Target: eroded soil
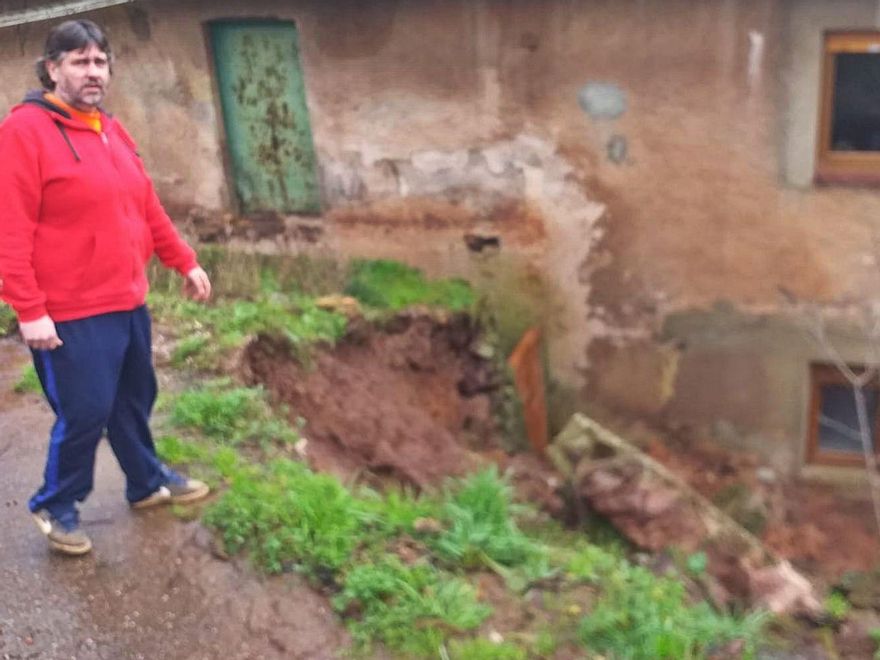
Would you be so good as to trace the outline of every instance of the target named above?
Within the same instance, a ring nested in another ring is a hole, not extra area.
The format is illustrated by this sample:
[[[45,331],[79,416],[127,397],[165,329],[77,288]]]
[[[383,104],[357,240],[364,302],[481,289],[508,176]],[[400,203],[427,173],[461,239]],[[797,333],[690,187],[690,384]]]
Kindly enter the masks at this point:
[[[420,489],[440,484],[445,478],[471,472],[483,463],[481,455],[499,446],[490,393],[495,387],[490,363],[471,350],[478,336],[467,317],[457,316],[439,320],[426,315],[399,315],[382,330],[355,322],[351,331],[332,351],[319,351],[304,368],[284,341],[262,336],[248,346],[243,357],[246,381],[264,384],[277,402],[286,405],[294,422],[297,416],[306,419],[304,434],[308,440],[307,452],[312,468],[337,474],[347,481],[355,477],[386,478]]]

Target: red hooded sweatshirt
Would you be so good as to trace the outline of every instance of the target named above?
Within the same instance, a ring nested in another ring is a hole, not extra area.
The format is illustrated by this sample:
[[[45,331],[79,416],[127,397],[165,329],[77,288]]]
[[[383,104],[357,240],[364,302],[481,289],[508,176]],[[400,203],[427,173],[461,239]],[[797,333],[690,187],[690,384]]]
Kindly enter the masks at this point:
[[[55,321],[74,320],[108,312],[132,310],[144,303],[148,287],[144,268],[154,251],[165,265],[185,275],[198,265],[194,251],[181,239],[159,201],[131,137],[114,117],[101,113],[103,131],[99,133],[43,98],[42,93],[31,93],[0,125],[0,277],[3,283],[2,299],[14,308],[20,320],[26,323],[47,314]]]

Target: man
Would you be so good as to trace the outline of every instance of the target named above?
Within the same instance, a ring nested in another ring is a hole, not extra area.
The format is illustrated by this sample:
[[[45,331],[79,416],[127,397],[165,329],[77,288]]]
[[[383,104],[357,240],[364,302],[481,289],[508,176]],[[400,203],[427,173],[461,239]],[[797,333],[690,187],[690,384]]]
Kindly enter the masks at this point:
[[[165,266],[176,269],[185,279],[185,292],[196,300],[207,301],[211,290],[209,278],[198,264],[193,250],[180,238],[159,201],[130,136],[116,119],[100,109],[112,74],[112,52],[104,32],[90,20],[65,21],[51,31],[36,69],[44,90],[28,94],[0,125],[0,275],[3,299],[16,311],[22,337],[31,350],[43,391],[57,417],[51,432],[43,485],[29,501],[29,507],[52,549],[75,556],[89,552],[93,544],[80,527],[77,506],[92,490],[96,447],[104,431],[127,479],[126,497],[133,508],[196,500],[208,494],[207,485],[183,477],[164,466],[157,458],[148,423],[157,391],[152,363],[149,315],[144,304],[148,287],[144,268],[154,251]]]

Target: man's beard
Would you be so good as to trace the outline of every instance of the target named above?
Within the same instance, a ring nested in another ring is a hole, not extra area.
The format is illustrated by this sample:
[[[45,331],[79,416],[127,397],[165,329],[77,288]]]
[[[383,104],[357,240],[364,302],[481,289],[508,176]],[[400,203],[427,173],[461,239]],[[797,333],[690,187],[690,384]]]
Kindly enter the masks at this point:
[[[80,106],[93,108],[99,106],[105,95],[105,87],[99,83],[89,83],[75,90],[70,89],[66,87],[62,90],[70,100],[71,104],[75,107]],[[101,89],[93,89],[98,86]],[[91,86],[91,89],[85,89]]]

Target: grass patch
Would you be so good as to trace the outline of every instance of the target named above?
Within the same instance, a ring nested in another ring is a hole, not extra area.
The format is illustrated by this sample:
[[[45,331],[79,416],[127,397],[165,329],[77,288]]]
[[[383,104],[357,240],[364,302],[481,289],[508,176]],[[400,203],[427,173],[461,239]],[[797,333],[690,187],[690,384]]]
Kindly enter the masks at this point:
[[[273,444],[287,445],[295,443],[299,438],[298,433],[274,413],[266,401],[265,391],[260,387],[232,387],[228,381],[218,381],[181,392],[171,404],[169,422],[176,428],[197,432],[218,443],[236,445],[249,441],[263,447]]]
[[[493,467],[453,483],[447,494],[444,510],[444,520],[448,523],[442,534],[432,542],[432,547],[440,558],[452,565],[473,569],[481,567],[491,567],[497,564],[508,567],[522,565],[541,552],[540,547],[520,531],[512,514],[512,488],[498,476],[497,470]]]
[[[358,541],[358,531],[365,516],[355,498],[332,476],[313,473],[301,463],[280,459],[269,464],[265,469],[244,471],[235,476],[229,489],[205,516],[205,522],[219,531],[228,552],[235,553],[246,550],[257,565],[271,574],[294,568],[311,576],[323,577],[340,569],[348,560]]]
[[[31,392],[36,393],[42,392],[42,387],[35,369],[32,363],[27,363],[22,369],[20,377],[13,387],[13,391],[20,394]]]
[[[18,324],[16,315],[12,308],[0,301],[0,337],[4,337],[12,335],[18,329]]]
[[[455,311],[465,310],[473,306],[476,300],[473,290],[466,281],[459,279],[428,280],[421,271],[396,261],[386,260],[358,260],[351,263],[349,280],[344,292],[358,299],[361,303],[375,308],[396,311],[412,305],[426,305],[446,308]]]
[[[301,257],[282,259],[222,251],[203,251],[209,262],[205,268],[216,275],[214,300],[205,306],[180,297],[179,280],[155,268],[150,269],[153,286],[148,302],[153,314],[179,339],[172,350],[171,361],[174,366],[216,372],[222,365],[225,357],[256,334],[263,333],[286,338],[295,356],[303,363],[308,363],[310,347],[322,343],[333,344],[345,334],[348,321],[342,313],[318,308],[314,296],[343,289],[367,307],[365,314],[400,310],[411,305],[425,305],[458,311],[475,308],[476,295],[468,283],[458,279],[429,280],[417,269],[391,260],[362,260],[351,262],[347,272],[337,265]],[[330,283],[339,287],[330,290]]]
[[[449,656],[451,660],[527,660],[528,654],[525,650],[510,642],[504,642],[496,643],[489,640],[479,638],[470,640],[453,640],[449,647]]]
[[[263,333],[286,338],[295,354],[302,361],[307,361],[310,347],[320,343],[334,343],[343,336],[347,326],[347,318],[340,313],[319,308],[311,298],[297,294],[270,293],[253,300],[234,300],[220,299],[206,306],[171,295],[152,293],[148,302],[156,317],[181,338],[176,344],[171,355],[171,363],[176,367],[188,366],[196,369],[212,371],[222,365],[224,355],[241,346],[252,336]]]
[[[688,604],[683,583],[669,578],[659,577],[644,568],[594,555],[591,559],[600,560],[592,567],[595,581],[600,590],[600,596],[588,616],[583,618],[579,627],[580,638],[586,646],[616,658],[637,660],[695,658],[706,657],[714,649],[734,640],[745,641],[744,657],[753,657],[765,616],[758,614],[741,619],[718,614],[706,603]]]
[[[212,454],[211,447],[203,441],[187,441],[173,435],[164,435],[155,440],[156,451],[164,461],[177,465],[208,462]]]
[[[450,634],[466,632],[479,626],[492,611],[489,606],[478,601],[475,590],[466,580],[449,575],[426,563],[414,566],[406,566],[392,555],[378,562],[358,564],[345,576],[344,589],[332,600],[336,611],[345,612],[351,609],[357,612],[357,616],[351,619],[350,628],[353,636],[362,651],[368,651],[375,640],[381,640],[388,648],[411,657],[436,657],[443,642]]]
[[[520,658],[526,652],[515,643],[497,644],[468,637],[492,613],[469,582],[469,573],[487,568],[498,572],[515,592],[525,590],[533,579],[554,575],[561,586],[590,585],[596,597],[583,620],[570,619],[571,637],[577,637],[584,646],[617,658],[698,658],[730,640],[745,640],[747,652],[754,648],[763,621],[759,616],[742,619],[716,614],[707,604],[689,605],[682,584],[631,565],[617,552],[593,545],[582,537],[572,545],[549,545],[519,529],[509,486],[493,468],[450,483],[438,497],[415,497],[401,490],[382,495],[372,491],[349,491],[331,476],[315,474],[297,462],[278,460],[264,467],[244,471],[235,476],[230,488],[205,516],[206,523],[218,530],[229,554],[246,551],[257,566],[266,572],[298,571],[338,590],[332,605],[347,621],[359,649],[368,653],[376,641],[408,657],[436,657],[442,647],[452,657]],[[395,542],[407,538],[424,549],[415,562],[404,563],[393,551]],[[545,634],[540,647],[553,648],[553,640]]]

